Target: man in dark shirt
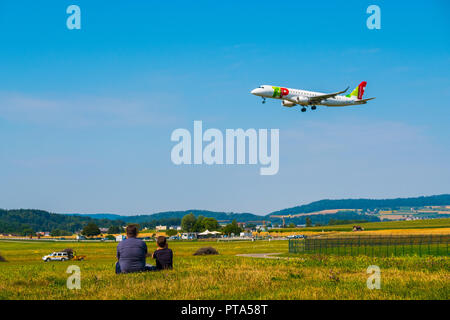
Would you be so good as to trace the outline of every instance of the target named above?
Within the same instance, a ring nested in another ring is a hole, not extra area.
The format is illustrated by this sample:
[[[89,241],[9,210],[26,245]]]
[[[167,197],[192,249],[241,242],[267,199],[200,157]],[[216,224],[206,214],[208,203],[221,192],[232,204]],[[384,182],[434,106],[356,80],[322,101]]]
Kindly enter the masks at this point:
[[[172,269],[173,267],[173,254],[172,250],[168,248],[166,237],[160,235],[157,239],[157,250],[153,253],[152,257],[157,260],[156,261],[156,269],[159,270],[168,269]]]
[[[155,270],[157,267],[146,265],[147,247],[144,241],[136,238],[138,233],[136,225],[128,225],[126,229],[127,239],[120,242],[117,247],[117,257],[118,261],[116,264],[116,273],[126,273],[148,271]]]

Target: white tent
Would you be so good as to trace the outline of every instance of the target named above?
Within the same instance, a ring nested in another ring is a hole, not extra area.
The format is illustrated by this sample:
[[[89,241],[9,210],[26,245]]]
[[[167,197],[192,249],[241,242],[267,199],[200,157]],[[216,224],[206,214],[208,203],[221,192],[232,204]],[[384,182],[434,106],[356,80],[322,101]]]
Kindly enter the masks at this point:
[[[216,231],[212,231],[206,230],[203,232],[197,234],[200,236],[215,235],[220,234],[220,232]]]

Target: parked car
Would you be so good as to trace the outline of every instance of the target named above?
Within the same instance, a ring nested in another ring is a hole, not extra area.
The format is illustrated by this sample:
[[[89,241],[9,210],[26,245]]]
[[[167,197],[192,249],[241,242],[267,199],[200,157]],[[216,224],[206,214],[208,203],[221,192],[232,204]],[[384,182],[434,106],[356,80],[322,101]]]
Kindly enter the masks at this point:
[[[45,262],[54,261],[65,261],[69,260],[69,256],[67,252],[54,252],[50,254],[45,256],[42,258]]]
[[[304,239],[308,238],[304,235],[292,235],[287,237],[289,239]]]

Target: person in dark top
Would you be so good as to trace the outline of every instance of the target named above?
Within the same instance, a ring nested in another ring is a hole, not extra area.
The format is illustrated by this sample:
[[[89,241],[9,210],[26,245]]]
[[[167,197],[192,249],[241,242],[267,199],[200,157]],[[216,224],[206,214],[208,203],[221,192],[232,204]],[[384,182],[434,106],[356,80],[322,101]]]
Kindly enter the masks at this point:
[[[172,250],[168,248],[166,237],[160,235],[157,239],[157,250],[153,253],[152,257],[156,260],[156,269],[159,270],[168,269],[172,269],[173,267],[173,254]]]
[[[147,246],[143,240],[137,239],[138,230],[136,225],[128,225],[126,229],[127,238],[119,243],[117,247],[117,257],[118,261],[116,264],[116,273],[127,273],[149,271],[156,270],[155,266],[146,265]]]

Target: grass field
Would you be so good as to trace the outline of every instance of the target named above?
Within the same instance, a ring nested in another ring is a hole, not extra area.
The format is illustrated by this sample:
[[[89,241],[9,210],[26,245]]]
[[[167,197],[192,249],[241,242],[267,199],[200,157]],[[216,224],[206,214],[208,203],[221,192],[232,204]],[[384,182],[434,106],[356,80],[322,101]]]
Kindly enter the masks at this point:
[[[343,255],[363,255],[384,257],[404,255],[418,255],[449,256],[450,234],[435,234],[431,233],[419,235],[415,234],[367,235],[352,234],[346,237],[344,233],[339,235],[327,235],[307,238],[299,240],[293,239],[289,240],[289,252],[294,253],[332,254]]]
[[[450,218],[445,218],[443,219],[416,220],[410,221],[398,221],[376,222],[361,223],[357,224],[363,227],[365,231],[398,232],[402,230],[408,231],[410,229],[416,229],[422,231],[422,230],[437,229],[450,229]],[[271,229],[271,233],[275,233],[280,232],[287,233],[295,231],[301,232],[344,231],[351,231],[354,224],[323,226],[300,228]]]
[[[71,243],[24,241],[0,241],[0,253],[8,262],[0,262],[0,299],[446,299],[450,299],[450,262],[448,257],[387,257],[381,258],[314,255],[288,255],[288,241],[232,242],[171,242],[170,246],[174,252],[174,270],[149,273],[114,275],[114,269],[116,243]],[[72,246],[79,254],[87,255],[87,260],[80,262],[42,262],[42,255]],[[81,267],[81,290],[70,290],[66,289],[67,267],[73,263]],[[366,285],[368,276],[366,272],[368,265],[378,265],[381,269],[381,290],[369,290]],[[265,253],[282,252],[282,259],[267,259],[235,256],[241,253]],[[209,244],[219,250],[220,256],[192,256],[198,248]],[[149,249],[155,245],[151,241]]]

